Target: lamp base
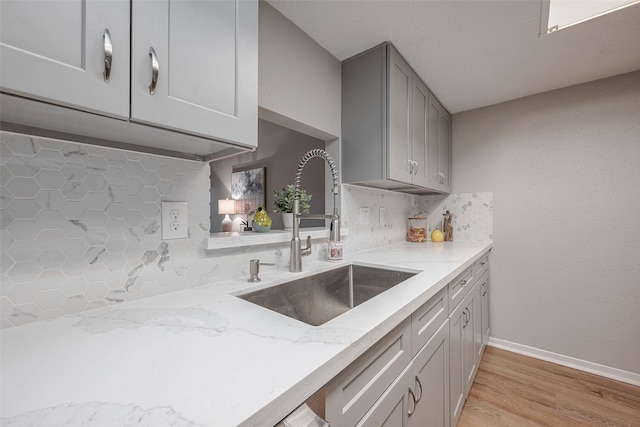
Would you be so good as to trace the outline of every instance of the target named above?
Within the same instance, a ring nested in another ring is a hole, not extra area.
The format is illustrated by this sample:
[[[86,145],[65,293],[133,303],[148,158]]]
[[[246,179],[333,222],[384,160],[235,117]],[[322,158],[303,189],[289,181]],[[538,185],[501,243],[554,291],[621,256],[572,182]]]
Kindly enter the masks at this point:
[[[231,232],[233,223],[228,214],[226,214],[225,217],[222,222],[222,231],[225,232]]]

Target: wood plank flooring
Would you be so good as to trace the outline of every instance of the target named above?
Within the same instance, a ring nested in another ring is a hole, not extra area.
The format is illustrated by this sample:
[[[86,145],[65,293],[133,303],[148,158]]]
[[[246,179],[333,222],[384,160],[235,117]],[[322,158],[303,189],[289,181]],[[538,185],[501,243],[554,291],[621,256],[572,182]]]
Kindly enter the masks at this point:
[[[640,387],[634,386],[558,365],[488,346],[485,351],[474,383],[460,417],[458,427],[510,426],[640,426]]]

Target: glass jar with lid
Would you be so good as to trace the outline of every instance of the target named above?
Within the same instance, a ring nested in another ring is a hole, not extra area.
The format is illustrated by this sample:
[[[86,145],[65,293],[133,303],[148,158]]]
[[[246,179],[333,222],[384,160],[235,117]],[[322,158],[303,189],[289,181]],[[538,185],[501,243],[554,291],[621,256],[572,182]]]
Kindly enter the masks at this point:
[[[407,235],[410,242],[427,242],[427,218],[419,215],[415,215],[412,217],[408,218],[408,231]]]

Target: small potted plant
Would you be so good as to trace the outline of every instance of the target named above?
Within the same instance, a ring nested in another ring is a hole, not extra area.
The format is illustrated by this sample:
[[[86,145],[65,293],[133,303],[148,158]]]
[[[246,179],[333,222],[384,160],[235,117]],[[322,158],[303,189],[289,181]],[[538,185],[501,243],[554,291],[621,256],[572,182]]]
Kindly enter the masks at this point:
[[[293,211],[295,188],[293,184],[290,184],[279,190],[274,191],[274,212],[283,214],[284,229],[291,229],[293,226]],[[309,213],[311,196],[307,194],[305,190],[300,189],[299,194],[299,207],[300,213]]]

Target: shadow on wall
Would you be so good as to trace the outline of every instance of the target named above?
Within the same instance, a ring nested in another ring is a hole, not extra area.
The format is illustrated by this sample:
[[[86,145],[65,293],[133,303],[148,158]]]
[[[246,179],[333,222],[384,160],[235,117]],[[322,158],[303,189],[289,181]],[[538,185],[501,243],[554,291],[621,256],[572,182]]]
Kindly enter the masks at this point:
[[[221,232],[221,222],[225,215],[219,215],[217,209],[217,200],[231,197],[231,176],[233,172],[262,167],[266,167],[265,183],[266,209],[273,222],[272,229],[283,229],[282,216],[273,212],[274,190],[278,190],[289,184],[293,183],[298,163],[301,157],[308,151],[314,148],[325,148],[325,142],[320,140],[263,120],[259,120],[258,131],[258,148],[255,152],[243,154],[226,159],[211,162],[211,233]],[[305,168],[302,177],[301,186],[312,196],[310,212],[315,213],[325,213],[325,165],[323,161],[309,161]],[[324,226],[324,220],[316,221],[304,220],[302,226]]]

